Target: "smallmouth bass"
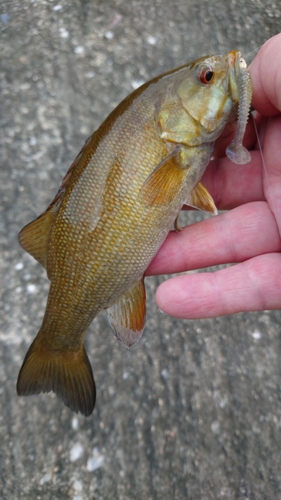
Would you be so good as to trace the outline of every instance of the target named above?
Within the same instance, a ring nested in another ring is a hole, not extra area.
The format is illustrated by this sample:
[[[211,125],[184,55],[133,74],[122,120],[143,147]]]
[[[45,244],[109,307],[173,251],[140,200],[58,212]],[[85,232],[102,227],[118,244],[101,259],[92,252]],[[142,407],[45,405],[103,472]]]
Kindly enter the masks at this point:
[[[245,62],[238,51],[233,51],[224,56],[206,56],[152,79],[123,100],[85,144],[68,171],[56,196],[44,213],[21,230],[19,237],[20,245],[45,267],[50,283],[48,300],[41,328],[26,354],[18,379],[17,388],[19,396],[54,391],[66,406],[87,416],[93,412],[96,394],[92,370],[84,346],[84,340],[87,329],[92,321],[102,309],[106,309],[111,327],[115,335],[127,348],[138,342],[144,329],[146,308],[145,299],[144,272],[162,244],[185,203],[216,214],[216,208],[210,195],[200,182],[212,154],[215,143],[227,123],[238,118],[236,134],[226,153],[235,163],[247,163],[251,158],[242,143],[251,103],[251,83]]]

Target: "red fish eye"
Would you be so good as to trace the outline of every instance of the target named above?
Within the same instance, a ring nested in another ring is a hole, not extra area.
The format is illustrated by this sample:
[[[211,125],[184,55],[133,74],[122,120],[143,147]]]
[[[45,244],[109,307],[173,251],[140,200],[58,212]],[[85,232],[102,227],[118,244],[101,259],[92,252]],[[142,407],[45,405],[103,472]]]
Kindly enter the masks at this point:
[[[199,76],[199,79],[201,83],[205,84],[205,85],[210,83],[212,81],[214,74],[214,72],[209,68],[202,70]]]

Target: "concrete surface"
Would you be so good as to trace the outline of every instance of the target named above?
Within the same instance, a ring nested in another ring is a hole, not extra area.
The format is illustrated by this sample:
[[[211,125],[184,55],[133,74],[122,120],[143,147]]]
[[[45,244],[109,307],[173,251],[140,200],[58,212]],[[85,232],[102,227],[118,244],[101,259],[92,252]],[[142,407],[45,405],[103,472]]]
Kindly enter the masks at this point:
[[[148,319],[144,338],[129,353],[113,338],[103,313],[93,322],[88,337],[88,349],[97,385],[97,404],[93,415],[87,419],[72,413],[52,394],[19,399],[15,390],[17,375],[27,348],[40,326],[49,285],[42,268],[17,245],[17,232],[46,207],[56,192],[61,179],[87,137],[101,122],[117,103],[142,82],[164,71],[207,53],[239,48],[250,62],[261,43],[281,30],[281,2],[251,0],[162,0],[1,0],[0,5],[1,42],[0,53],[1,110],[0,233],[0,359],[0,499],[85,500],[137,499],[154,500],[223,500],[228,499],[275,500],[281,498],[281,360],[280,311],[246,314],[201,321],[178,321],[160,314],[153,299],[158,279],[148,279]],[[188,223],[199,216],[189,215]]]

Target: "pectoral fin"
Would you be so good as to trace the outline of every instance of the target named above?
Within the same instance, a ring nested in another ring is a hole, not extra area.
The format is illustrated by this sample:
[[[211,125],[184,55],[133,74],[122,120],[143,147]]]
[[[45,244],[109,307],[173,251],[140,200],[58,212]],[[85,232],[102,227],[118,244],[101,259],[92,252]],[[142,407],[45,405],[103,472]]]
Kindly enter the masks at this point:
[[[179,161],[177,161],[179,152],[176,148],[172,154],[159,163],[159,164],[149,176],[142,187],[141,194],[143,197],[145,202],[150,205],[165,205],[171,202],[178,193],[185,176],[185,169],[181,167]]]
[[[130,290],[122,295],[114,305],[107,309],[108,320],[114,334],[117,338],[125,347],[130,348],[139,340],[142,335],[145,323],[146,305],[146,296],[144,282],[143,278],[135,284]]]
[[[198,209],[204,211],[212,213],[213,215],[217,215],[218,212],[213,199],[210,194],[204,186],[200,183],[192,190],[192,191],[186,201],[186,204],[190,206]]]
[[[20,231],[19,236],[19,242],[22,247],[31,255],[46,269],[47,265],[47,246],[52,225],[55,217],[55,213],[50,210],[48,210],[45,212],[36,219],[27,225]]]

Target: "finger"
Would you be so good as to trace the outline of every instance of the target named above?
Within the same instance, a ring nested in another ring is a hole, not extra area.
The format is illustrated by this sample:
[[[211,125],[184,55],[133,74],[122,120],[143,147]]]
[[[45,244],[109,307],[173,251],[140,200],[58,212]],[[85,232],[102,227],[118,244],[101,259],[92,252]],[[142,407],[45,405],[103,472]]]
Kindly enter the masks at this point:
[[[281,140],[280,142],[281,134],[281,116],[269,118],[264,137],[264,143],[263,150],[265,166],[264,179],[264,190],[266,198],[274,214],[279,225],[279,232],[281,235],[281,199],[280,195],[281,187]]]
[[[252,104],[255,109],[265,116],[270,116],[279,113],[281,110],[281,95],[280,91],[281,85],[281,73],[280,69],[281,65],[281,34],[278,34],[266,42],[262,47],[249,67],[253,88],[253,95]]]
[[[160,285],[156,293],[156,301],[160,309],[169,315],[181,318],[192,319],[206,318],[248,311],[254,311],[280,308],[281,300],[281,254],[268,254],[259,256],[237,265],[212,273],[203,273],[180,276],[170,279]]]
[[[176,273],[188,270],[203,268],[226,263],[240,262],[260,254],[276,252],[281,251],[281,243],[275,219],[266,202],[256,202],[251,204],[246,204],[231,211],[186,227],[179,233],[171,232],[146,271],[147,275]]]

